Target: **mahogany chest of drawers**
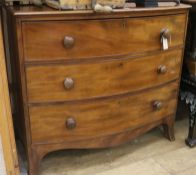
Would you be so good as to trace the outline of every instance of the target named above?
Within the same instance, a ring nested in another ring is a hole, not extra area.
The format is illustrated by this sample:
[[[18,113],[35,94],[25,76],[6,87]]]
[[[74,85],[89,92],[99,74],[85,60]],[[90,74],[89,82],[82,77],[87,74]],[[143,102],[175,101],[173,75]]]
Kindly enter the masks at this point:
[[[187,17],[189,6],[181,5],[176,7],[140,8],[134,8],[122,10],[116,10],[110,14],[98,14],[91,11],[54,11],[48,7],[39,8],[27,6],[23,7],[7,7],[7,19],[9,26],[9,39],[13,81],[13,87],[16,100],[15,107],[17,114],[15,119],[18,130],[26,148],[29,162],[29,175],[37,175],[40,160],[49,152],[62,149],[99,148],[114,146],[127,142],[157,126],[162,125],[166,136],[171,140],[174,140],[173,128],[176,109],[185,37],[186,33]],[[163,35],[168,39],[169,48],[164,51],[161,39]]]

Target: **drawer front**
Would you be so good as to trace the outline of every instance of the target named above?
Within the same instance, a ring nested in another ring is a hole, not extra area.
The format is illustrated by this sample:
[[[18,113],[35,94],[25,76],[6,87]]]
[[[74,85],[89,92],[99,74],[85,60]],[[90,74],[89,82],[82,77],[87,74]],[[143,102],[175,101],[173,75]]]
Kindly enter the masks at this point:
[[[27,81],[28,101],[31,103],[41,102],[78,100],[88,98],[93,98],[113,95],[136,91],[142,89],[148,88],[165,83],[172,80],[179,78],[181,64],[182,50],[173,51],[165,52],[162,54],[140,58],[132,59],[117,60],[113,60],[97,63],[76,64],[66,65],[54,65],[32,66],[26,68],[27,76]]]
[[[127,95],[116,98],[107,99],[103,100],[89,101],[78,103],[73,103],[57,105],[41,106],[29,107],[30,117],[30,121],[32,137],[32,143],[46,143],[52,142],[57,143],[66,141],[67,142],[88,139],[95,137],[100,137],[115,134],[129,130],[135,129],[162,119],[167,116],[174,115],[176,107],[177,97],[177,90],[178,82],[174,82],[164,87],[139,93],[134,95]]]
[[[22,25],[23,38],[24,56],[26,60],[47,60],[76,59],[81,59],[97,57],[114,56],[112,55],[129,54],[135,52],[141,52],[157,50],[161,50],[162,48],[160,34],[163,29],[169,29],[171,33],[171,42],[169,47],[180,45],[182,45],[184,37],[186,16],[184,13],[180,15],[162,16],[157,17],[135,18],[103,20],[94,20],[68,21],[59,21],[25,22]]]

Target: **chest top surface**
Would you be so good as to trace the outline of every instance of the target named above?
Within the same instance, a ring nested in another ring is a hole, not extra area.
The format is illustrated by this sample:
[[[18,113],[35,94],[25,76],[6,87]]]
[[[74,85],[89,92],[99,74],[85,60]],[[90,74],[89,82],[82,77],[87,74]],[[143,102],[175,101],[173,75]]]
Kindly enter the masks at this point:
[[[177,14],[185,12],[192,7],[189,5],[181,4],[177,6],[176,7],[175,3],[169,2],[171,3],[159,3],[159,7],[155,8],[137,8],[135,7],[135,3],[127,3],[124,9],[114,9],[113,12],[107,14],[105,13],[97,13],[92,10],[83,10],[67,11],[55,10],[49,7],[45,6],[41,7],[31,6],[14,6],[8,7],[8,9],[11,13],[11,14],[17,18],[27,19],[32,20],[39,19],[48,19],[48,16],[52,21],[52,18],[57,19],[87,19],[92,18],[90,19],[107,18],[105,19],[112,18],[140,17],[151,16]]]

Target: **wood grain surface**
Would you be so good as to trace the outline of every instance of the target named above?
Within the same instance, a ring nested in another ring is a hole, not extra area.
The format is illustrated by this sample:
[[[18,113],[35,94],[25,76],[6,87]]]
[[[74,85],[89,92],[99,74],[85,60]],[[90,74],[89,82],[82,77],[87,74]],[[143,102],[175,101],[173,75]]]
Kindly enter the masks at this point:
[[[157,50],[162,50],[161,37],[161,31],[167,27],[171,32],[171,44],[169,40],[169,47],[178,46],[183,44],[183,39],[185,31],[185,27],[186,15],[180,14],[181,15],[166,16],[126,19],[97,20],[65,21],[53,21],[31,22],[24,22],[22,25],[23,38],[24,56],[25,60],[32,61],[48,60],[79,59],[92,58],[134,53]],[[70,48],[65,48],[63,42],[65,35],[74,38],[74,45]]]
[[[164,87],[133,95],[126,95],[120,98],[86,102],[82,102],[78,104],[52,105],[47,106],[33,107],[29,108],[32,138],[32,143],[54,143],[76,141],[92,138],[100,137],[135,129],[147,124],[149,124],[159,120],[165,116],[169,116],[175,112],[177,89],[178,82],[176,82]],[[76,122],[76,128],[72,129],[67,129],[66,124],[66,120],[71,117],[74,118]],[[163,103],[163,107],[159,110],[154,109],[153,103],[156,101],[159,101]]]
[[[132,59],[103,61],[104,62],[81,64],[77,64],[65,65],[61,64],[55,65],[51,65],[31,66],[26,68],[27,75],[27,83],[28,99],[29,103],[51,102],[60,101],[79,100],[88,98],[92,98],[108,96],[141,90],[142,89],[148,88],[162,84],[163,84],[172,80],[178,79],[180,71],[179,67],[180,67],[182,60],[182,50],[181,49],[177,50],[171,51],[155,55],[145,57],[141,58]],[[73,88],[68,91],[64,86],[64,81],[67,77],[73,79],[74,83]],[[166,73],[158,73],[159,66],[166,66]]]
[[[0,11],[0,100],[0,134],[3,147],[4,158],[6,167],[6,170],[7,174],[18,175],[19,175],[19,168],[15,140],[13,126],[12,114],[11,110],[9,94],[8,85],[7,74],[5,58],[4,48],[2,28],[2,23],[1,8]]]

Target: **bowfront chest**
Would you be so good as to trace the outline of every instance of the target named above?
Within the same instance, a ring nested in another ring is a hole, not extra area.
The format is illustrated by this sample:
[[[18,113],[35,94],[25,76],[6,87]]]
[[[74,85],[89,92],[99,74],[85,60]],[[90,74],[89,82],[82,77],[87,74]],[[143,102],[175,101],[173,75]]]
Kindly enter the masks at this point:
[[[157,126],[162,125],[166,136],[169,140],[174,140],[173,128],[176,110],[183,53],[184,49],[184,41],[186,33],[187,17],[189,6],[181,5],[171,7],[145,8],[133,8],[115,11],[109,14],[101,14],[90,11],[54,11],[48,7],[38,8],[32,6],[7,8],[7,18],[9,25],[9,37],[13,92],[15,96],[16,126],[26,148],[29,162],[29,175],[37,175],[40,161],[49,152],[62,149],[101,148],[115,146],[125,143]]]

